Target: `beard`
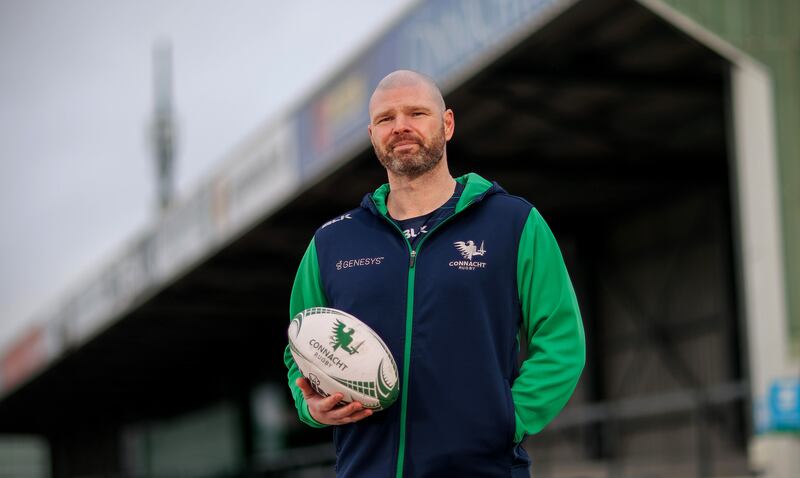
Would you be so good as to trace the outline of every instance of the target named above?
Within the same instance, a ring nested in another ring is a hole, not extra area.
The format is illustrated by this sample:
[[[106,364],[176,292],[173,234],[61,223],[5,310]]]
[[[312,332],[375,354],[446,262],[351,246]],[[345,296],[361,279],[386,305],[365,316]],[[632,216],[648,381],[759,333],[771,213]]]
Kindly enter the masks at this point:
[[[389,171],[397,175],[415,178],[433,169],[443,158],[445,146],[444,129],[443,124],[439,131],[433,135],[428,144],[414,135],[408,134],[399,136],[388,143],[386,149],[382,151],[374,144],[374,149],[380,163]],[[404,141],[415,141],[419,147],[416,152],[399,153],[394,151],[395,144]]]

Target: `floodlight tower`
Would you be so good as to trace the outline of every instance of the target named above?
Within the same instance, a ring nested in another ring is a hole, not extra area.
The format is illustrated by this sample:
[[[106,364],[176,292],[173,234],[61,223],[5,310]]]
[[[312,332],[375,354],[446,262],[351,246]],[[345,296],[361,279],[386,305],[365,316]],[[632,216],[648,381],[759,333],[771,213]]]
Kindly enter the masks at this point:
[[[172,102],[172,50],[171,43],[165,39],[156,44],[153,50],[154,94],[154,117],[151,137],[156,165],[158,202],[160,211],[165,211],[173,200],[174,186],[175,125]]]

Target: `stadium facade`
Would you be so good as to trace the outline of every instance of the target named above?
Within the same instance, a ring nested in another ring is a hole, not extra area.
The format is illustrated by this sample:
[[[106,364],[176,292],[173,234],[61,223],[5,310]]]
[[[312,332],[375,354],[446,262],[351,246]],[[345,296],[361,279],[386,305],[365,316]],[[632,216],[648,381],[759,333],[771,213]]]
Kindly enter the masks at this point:
[[[366,137],[368,95],[379,79],[394,68],[412,68],[437,79],[456,114],[456,137],[447,147],[455,175],[474,170],[535,203],[558,236],[582,306],[588,341],[587,367],[574,399],[547,430],[527,440],[537,477],[606,476],[800,476],[800,296],[788,292],[800,290],[800,36],[798,3],[790,0],[522,0],[474,1],[442,0],[418,3],[293,110],[250,137],[205,184],[167,210],[151,230],[131,240],[115,259],[31,324],[29,331],[0,355],[0,433],[33,435],[44,451],[30,460],[47,460],[51,476],[332,476],[330,432],[304,429],[297,423],[286,388],[283,362],[288,296],[296,265],[315,228],[356,205],[361,195],[385,181]]]

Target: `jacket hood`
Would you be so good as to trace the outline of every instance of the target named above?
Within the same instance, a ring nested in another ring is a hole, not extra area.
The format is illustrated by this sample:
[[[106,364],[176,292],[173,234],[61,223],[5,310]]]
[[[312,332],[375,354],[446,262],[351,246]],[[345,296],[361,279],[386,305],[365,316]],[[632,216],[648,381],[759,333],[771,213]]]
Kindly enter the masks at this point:
[[[455,213],[458,213],[470,204],[481,201],[487,196],[498,193],[505,193],[505,190],[495,182],[487,180],[475,173],[469,173],[454,179],[465,186],[464,190],[456,205]],[[385,183],[372,193],[368,193],[362,198],[361,206],[374,214],[379,215],[386,216],[388,212],[386,204],[386,200],[390,191],[389,183]]]

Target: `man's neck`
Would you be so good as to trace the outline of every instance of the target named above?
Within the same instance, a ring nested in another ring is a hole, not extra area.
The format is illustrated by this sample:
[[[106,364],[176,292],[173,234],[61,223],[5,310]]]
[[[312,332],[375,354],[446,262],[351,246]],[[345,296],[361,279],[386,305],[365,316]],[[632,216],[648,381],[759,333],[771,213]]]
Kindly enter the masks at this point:
[[[408,177],[395,175],[389,172],[388,176],[390,187],[390,192],[387,199],[387,208],[391,217],[400,220],[421,216],[434,211],[446,203],[453,194],[455,189],[455,181],[450,174],[445,157],[431,171],[413,179]]]

